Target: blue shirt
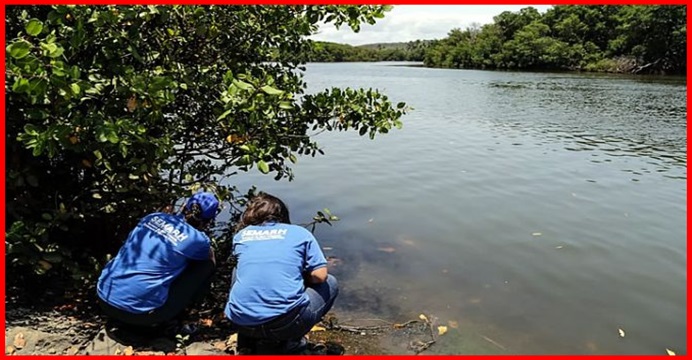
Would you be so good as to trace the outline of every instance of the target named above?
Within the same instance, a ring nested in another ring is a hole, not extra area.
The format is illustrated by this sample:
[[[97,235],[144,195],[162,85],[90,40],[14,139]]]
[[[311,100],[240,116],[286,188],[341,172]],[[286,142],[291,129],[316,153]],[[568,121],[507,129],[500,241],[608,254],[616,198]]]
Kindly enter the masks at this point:
[[[145,313],[160,307],[166,302],[170,285],[173,281],[185,268],[189,259],[196,260],[207,260],[210,255],[210,240],[205,234],[188,224],[181,216],[162,213],[154,213],[144,217],[132,231],[116,256],[104,268],[98,280],[97,289],[98,295],[102,300],[116,308],[132,313]]]
[[[226,316],[235,324],[246,326],[259,325],[275,317],[308,303],[309,299],[305,293],[304,281],[302,275],[327,265],[324,255],[312,233],[300,226],[280,223],[268,223],[260,226],[248,226],[234,236],[235,252],[238,256],[238,264],[236,270],[236,280],[231,289],[225,311]]]

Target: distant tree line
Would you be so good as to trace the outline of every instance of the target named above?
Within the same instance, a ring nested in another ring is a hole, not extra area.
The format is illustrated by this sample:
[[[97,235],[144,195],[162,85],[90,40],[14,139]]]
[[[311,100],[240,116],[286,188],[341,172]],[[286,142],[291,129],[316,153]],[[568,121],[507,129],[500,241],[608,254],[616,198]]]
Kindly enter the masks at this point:
[[[371,45],[354,46],[330,42],[315,42],[308,55],[309,61],[316,62],[361,62],[384,61],[423,61],[425,56],[425,51],[432,41],[417,40],[412,42],[404,43],[370,44]]]
[[[534,7],[527,7],[515,12],[505,11],[494,17],[494,22],[483,26],[473,25],[463,30],[459,28],[452,29],[446,38],[432,41],[416,41],[397,46],[382,44],[358,47],[332,43],[316,43],[310,57],[310,61],[423,61],[427,67],[484,69],[563,70],[610,72],[684,74],[686,70],[686,6],[661,5],[657,6],[598,6],[562,5],[553,7],[542,14]]]

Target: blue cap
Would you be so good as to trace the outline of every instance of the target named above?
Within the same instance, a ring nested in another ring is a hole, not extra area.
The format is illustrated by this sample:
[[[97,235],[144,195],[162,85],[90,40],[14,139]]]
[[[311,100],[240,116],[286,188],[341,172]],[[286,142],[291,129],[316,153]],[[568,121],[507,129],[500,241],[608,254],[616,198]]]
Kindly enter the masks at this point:
[[[219,203],[215,195],[211,193],[207,192],[198,192],[193,195],[187,202],[185,206],[186,209],[190,210],[190,207],[194,204],[199,204],[201,211],[201,218],[205,220],[213,219],[216,217]]]

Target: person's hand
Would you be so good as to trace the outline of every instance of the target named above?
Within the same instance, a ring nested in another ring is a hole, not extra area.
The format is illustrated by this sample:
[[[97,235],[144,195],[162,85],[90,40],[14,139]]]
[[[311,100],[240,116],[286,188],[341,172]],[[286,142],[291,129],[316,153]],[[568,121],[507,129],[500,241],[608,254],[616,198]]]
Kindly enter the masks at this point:
[[[215,267],[216,265],[215,255],[213,247],[210,247],[209,253],[210,255],[210,259],[214,265]]]
[[[308,273],[304,271],[303,276],[306,284],[319,284],[325,282],[328,274],[327,268],[328,267],[324,266],[314,270],[308,274]]]

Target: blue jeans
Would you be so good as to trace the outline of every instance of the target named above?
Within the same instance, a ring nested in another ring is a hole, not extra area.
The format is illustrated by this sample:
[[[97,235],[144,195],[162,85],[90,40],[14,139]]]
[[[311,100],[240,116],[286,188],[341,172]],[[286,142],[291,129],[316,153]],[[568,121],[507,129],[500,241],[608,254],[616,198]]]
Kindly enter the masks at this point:
[[[202,261],[190,261],[183,272],[173,281],[169,289],[168,296],[166,302],[158,308],[146,313],[131,313],[114,307],[102,299],[98,298],[101,307],[103,311],[108,317],[129,325],[147,327],[160,325],[181,315],[186,308],[196,301],[200,301],[209,290],[213,275],[215,271],[215,264],[210,260]]]
[[[309,300],[308,304],[262,324],[254,326],[247,326],[233,325],[239,334],[258,339],[265,339],[283,341],[300,339],[312,329],[332,307],[338,294],[338,284],[336,278],[330,274],[324,283],[311,285],[305,289]]]

